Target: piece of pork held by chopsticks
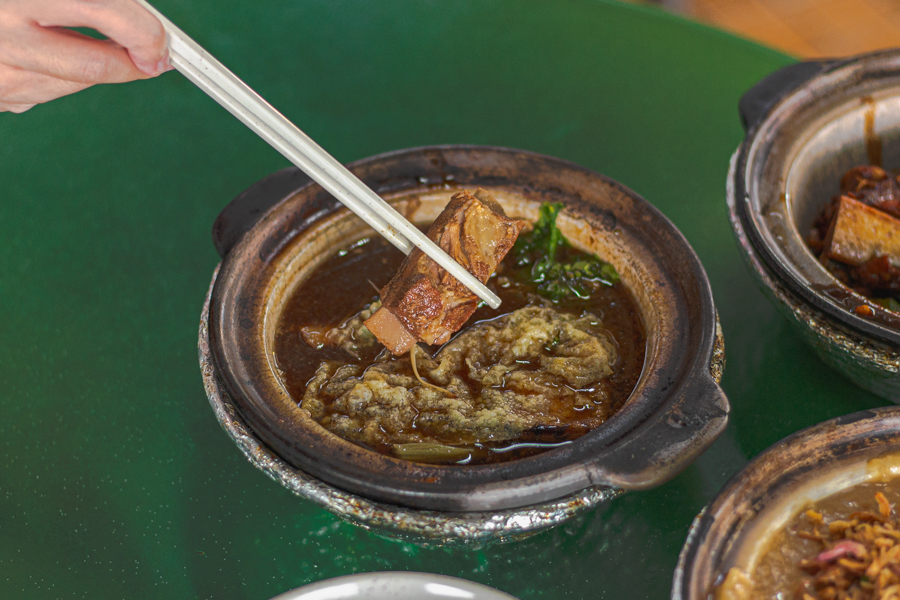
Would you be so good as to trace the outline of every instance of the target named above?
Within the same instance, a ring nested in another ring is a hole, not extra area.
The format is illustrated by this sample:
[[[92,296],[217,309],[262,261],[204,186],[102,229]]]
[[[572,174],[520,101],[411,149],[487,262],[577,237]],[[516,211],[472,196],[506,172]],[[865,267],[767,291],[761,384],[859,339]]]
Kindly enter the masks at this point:
[[[417,341],[433,344],[442,344],[469,319],[478,306],[478,297],[421,251],[415,248],[404,261],[396,275],[381,291],[382,307],[365,322],[366,327],[395,355],[400,355],[410,350]],[[502,208],[484,189],[478,189],[474,195],[464,190],[454,194],[447,206],[430,227],[427,236],[483,283],[487,281],[514,243],[527,222],[507,217]]]

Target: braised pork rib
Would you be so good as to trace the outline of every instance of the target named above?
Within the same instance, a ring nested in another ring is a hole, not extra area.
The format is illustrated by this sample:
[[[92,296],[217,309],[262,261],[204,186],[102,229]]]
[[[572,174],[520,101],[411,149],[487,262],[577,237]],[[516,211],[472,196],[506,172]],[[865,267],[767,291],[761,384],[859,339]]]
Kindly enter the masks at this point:
[[[415,248],[406,259],[395,276],[381,291],[382,307],[365,322],[366,327],[395,355],[406,353],[418,340],[430,344],[444,344],[468,319],[478,307],[478,297],[421,251]],[[456,193],[428,231],[427,236],[483,283],[486,283],[528,222],[507,217],[499,203],[484,190],[479,189],[473,194],[463,191]]]

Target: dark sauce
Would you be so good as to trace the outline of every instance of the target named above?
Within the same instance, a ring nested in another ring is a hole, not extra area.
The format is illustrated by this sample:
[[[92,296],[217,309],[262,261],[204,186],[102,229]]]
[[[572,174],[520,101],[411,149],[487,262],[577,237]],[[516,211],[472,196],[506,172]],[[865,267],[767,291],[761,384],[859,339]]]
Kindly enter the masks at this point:
[[[873,98],[869,96],[861,97],[861,102],[866,105],[866,110],[864,116],[864,132],[869,164],[882,167],[882,143],[881,138],[875,133],[875,120],[876,104]]]
[[[378,298],[378,292],[398,270],[404,258],[403,254],[380,237],[361,241],[339,252],[319,267],[288,299],[276,329],[275,358],[284,384],[293,399],[300,404],[307,385],[322,362],[328,360],[365,365],[372,365],[381,352],[387,352],[380,344],[357,359],[338,347],[314,348],[301,339],[301,328],[325,329],[339,325]],[[615,344],[618,355],[613,374],[606,381],[613,412],[621,408],[636,385],[644,363],[645,335],[639,311],[629,291],[621,283],[611,286],[597,283],[588,299],[568,298],[553,305],[559,312],[580,315],[587,310],[600,318],[604,328]],[[528,438],[500,444],[475,444],[476,451],[456,464],[482,464],[500,462],[536,454],[569,442],[590,430],[577,423],[583,417],[571,407],[558,407],[556,415],[563,424],[571,420],[571,426],[556,426],[530,431]],[[486,285],[503,301],[499,309],[481,306],[467,324],[493,319],[534,303],[535,285],[524,282],[527,278],[522,267],[516,267],[509,255]],[[561,260],[584,254],[573,248],[566,247],[559,250]],[[441,348],[427,347],[428,353],[433,356]],[[390,455],[390,448],[371,448]]]

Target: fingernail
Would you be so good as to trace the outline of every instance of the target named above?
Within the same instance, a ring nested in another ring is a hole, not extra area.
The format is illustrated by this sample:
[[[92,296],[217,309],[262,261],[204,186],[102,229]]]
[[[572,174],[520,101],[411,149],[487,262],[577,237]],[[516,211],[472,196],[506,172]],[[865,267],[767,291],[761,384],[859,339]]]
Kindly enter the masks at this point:
[[[167,51],[163,58],[157,63],[156,68],[156,74],[160,74],[166,72],[172,68],[169,62],[169,55]]]
[[[142,60],[136,57],[132,56],[132,60],[137,68],[142,72],[149,76],[155,76],[162,72],[159,70],[158,65],[147,61]]]
[[[169,69],[169,57],[168,52],[165,53],[162,59],[155,63],[147,61],[135,56],[129,52],[129,54],[136,67],[142,72],[149,76],[153,77],[158,76]]]

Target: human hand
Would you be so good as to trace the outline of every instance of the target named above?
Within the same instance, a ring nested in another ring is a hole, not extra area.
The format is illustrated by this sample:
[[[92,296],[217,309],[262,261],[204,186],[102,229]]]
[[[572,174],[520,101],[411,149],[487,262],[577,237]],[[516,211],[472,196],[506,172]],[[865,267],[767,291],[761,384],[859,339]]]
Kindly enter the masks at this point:
[[[37,105],[100,83],[117,83],[154,77],[170,69],[164,30],[159,21],[141,6],[131,0],[0,0],[0,111],[21,113]],[[66,27],[88,27],[98,31],[109,39],[97,40],[71,30]]]

